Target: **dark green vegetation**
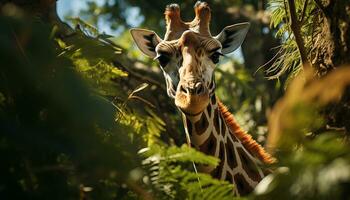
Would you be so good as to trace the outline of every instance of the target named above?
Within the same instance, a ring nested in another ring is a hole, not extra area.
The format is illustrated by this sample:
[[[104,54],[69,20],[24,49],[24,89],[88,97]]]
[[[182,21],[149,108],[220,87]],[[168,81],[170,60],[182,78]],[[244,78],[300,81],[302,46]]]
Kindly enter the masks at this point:
[[[138,7],[143,18],[142,26],[157,31],[161,36],[164,31],[163,10],[167,1],[119,0],[101,7],[92,2],[82,14],[88,23],[76,18],[69,20],[76,25],[72,29],[58,19],[55,8],[56,0],[8,1],[4,0],[0,4],[0,199],[233,199],[230,185],[194,172],[192,162],[212,165],[216,165],[218,161],[186,147],[180,116],[166,94],[162,78],[155,62],[144,57],[132,44],[128,33],[127,8]],[[261,1],[226,0],[209,2],[213,11],[212,31],[214,35],[226,25],[243,21],[252,21],[251,29],[242,48],[244,63],[240,63],[230,58],[223,59],[216,73],[218,95],[234,112],[242,125],[260,141],[267,144],[280,161],[272,167],[273,171],[249,198],[258,199],[349,199],[350,176],[349,121],[350,117],[348,84],[350,40],[349,13],[350,2],[343,0],[325,1],[311,0],[285,1],[279,0]],[[117,37],[102,34],[94,27],[100,18],[105,18],[111,25],[123,33]],[[194,2],[183,3],[179,2],[185,19],[191,19]],[[268,81],[265,76],[278,79]],[[269,123],[269,135],[265,129]],[[280,48],[269,50],[281,44]]]

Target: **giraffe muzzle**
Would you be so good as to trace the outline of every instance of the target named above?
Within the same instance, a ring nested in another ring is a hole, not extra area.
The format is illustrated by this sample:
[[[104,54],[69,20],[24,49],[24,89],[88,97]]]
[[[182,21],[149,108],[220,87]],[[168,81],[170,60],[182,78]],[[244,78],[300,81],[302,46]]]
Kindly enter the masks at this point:
[[[207,106],[209,102],[209,95],[208,90],[204,85],[202,82],[186,82],[188,83],[179,84],[179,85],[176,92],[175,101],[176,106],[180,108],[183,111],[190,114],[196,114],[202,112]]]

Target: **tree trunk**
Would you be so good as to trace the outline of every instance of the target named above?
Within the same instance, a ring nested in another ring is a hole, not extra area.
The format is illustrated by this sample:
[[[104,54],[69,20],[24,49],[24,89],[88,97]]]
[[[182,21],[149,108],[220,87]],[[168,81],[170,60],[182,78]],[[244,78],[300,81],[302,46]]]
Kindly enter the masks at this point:
[[[319,16],[318,21],[321,28],[320,33],[315,37],[313,49],[310,53],[312,62],[320,76],[324,75],[335,68],[350,64],[350,1],[338,0],[326,0],[328,1],[315,0],[316,4],[322,12]],[[324,112],[327,120],[327,129],[336,130],[345,130],[349,136],[350,130],[350,89],[345,91],[340,102],[328,106]]]

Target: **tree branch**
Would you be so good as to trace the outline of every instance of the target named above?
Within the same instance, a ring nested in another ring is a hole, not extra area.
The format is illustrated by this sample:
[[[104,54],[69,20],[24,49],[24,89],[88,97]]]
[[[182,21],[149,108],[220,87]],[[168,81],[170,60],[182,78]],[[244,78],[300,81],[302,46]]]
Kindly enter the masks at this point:
[[[303,7],[302,14],[300,19],[300,23],[303,23],[306,11],[308,3],[308,0],[305,0]]]
[[[149,84],[157,86],[157,87],[166,92],[167,92],[165,88],[164,88],[162,84],[155,80],[143,75],[136,72],[126,67],[122,64],[115,60],[114,59],[113,63],[115,66],[127,72],[128,72],[128,74],[137,80],[141,81],[142,82],[149,83]]]
[[[295,38],[298,48],[302,62],[304,72],[307,68],[311,67],[311,65],[307,57],[307,53],[305,48],[303,39],[301,35],[301,27],[297,17],[296,11],[295,4],[294,0],[288,0],[288,5],[290,16],[290,26]]]
[[[314,0],[314,1],[318,7],[322,10],[325,9],[325,8],[320,0]]]

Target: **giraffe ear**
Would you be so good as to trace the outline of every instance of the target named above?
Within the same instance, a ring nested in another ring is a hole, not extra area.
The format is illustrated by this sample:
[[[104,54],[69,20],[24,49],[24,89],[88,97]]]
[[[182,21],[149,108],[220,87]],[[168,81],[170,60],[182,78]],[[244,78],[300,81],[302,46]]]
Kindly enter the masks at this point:
[[[245,23],[241,23],[228,26],[226,26],[216,37],[215,35],[215,39],[219,40],[222,45],[222,53],[225,54],[231,53],[239,47],[240,47],[244,40],[249,29],[250,25],[250,23],[246,22]]]
[[[133,39],[138,47],[143,53],[152,58],[156,57],[155,47],[162,41],[158,35],[154,32],[149,30],[135,28],[130,30],[131,36],[132,34]]]

